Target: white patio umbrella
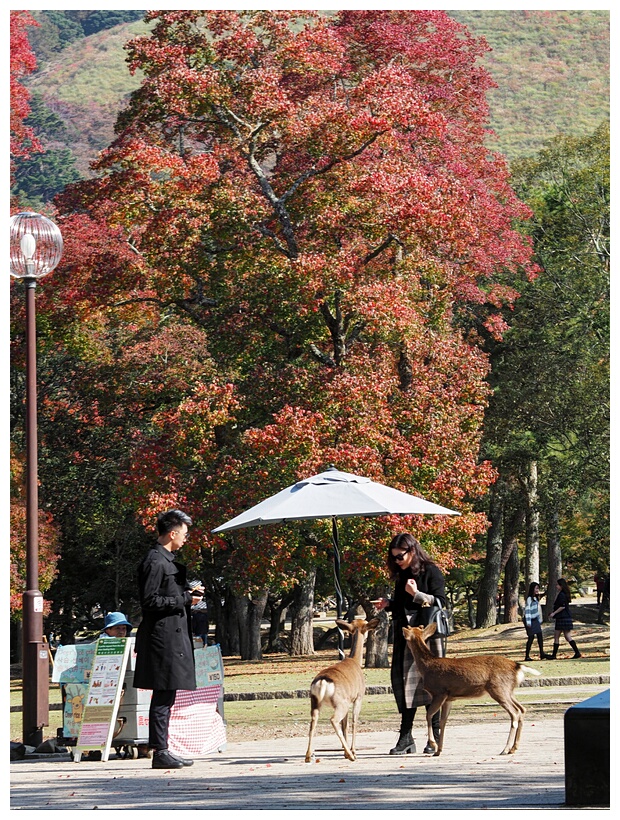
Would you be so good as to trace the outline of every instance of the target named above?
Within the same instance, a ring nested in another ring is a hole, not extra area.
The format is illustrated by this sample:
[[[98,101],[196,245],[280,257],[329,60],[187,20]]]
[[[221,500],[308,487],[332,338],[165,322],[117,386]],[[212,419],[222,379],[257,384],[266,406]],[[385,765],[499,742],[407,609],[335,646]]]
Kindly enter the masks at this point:
[[[459,513],[363,477],[340,471],[332,466],[322,473],[300,481],[261,502],[211,531],[215,534],[240,529],[295,520],[313,520],[330,518],[332,522],[332,536],[334,551],[334,572],[338,618],[342,617],[342,595],[340,583],[340,564],[337,519],[359,516],[364,517],[376,517],[390,515],[461,515]],[[340,656],[344,657],[341,634]]]

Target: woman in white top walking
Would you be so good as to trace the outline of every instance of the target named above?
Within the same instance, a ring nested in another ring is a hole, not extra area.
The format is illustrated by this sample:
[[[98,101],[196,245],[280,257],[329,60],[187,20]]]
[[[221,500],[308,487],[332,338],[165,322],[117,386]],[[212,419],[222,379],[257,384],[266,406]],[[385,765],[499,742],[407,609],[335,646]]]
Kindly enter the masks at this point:
[[[533,581],[530,585],[524,611],[524,622],[527,638],[525,657],[525,661],[531,661],[530,652],[535,636],[537,639],[541,660],[548,659],[551,657],[544,653],[543,647],[542,622],[542,614],[539,600],[540,594],[539,584]]]

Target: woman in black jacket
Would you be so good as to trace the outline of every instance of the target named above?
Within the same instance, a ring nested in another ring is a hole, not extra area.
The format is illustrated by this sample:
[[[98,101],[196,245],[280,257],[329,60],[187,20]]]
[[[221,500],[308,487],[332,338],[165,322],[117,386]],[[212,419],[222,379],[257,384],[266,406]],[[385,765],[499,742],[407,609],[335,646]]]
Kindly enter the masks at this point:
[[[387,565],[395,585],[392,599],[382,598],[373,602],[377,609],[384,609],[392,613],[393,625],[393,651],[391,673],[392,688],[401,718],[399,739],[395,747],[390,750],[390,754],[397,755],[416,752],[415,742],[412,736],[412,727],[417,707],[421,705],[429,706],[430,697],[423,689],[421,679],[412,655],[408,648],[402,631],[404,626],[427,625],[430,605],[439,600],[444,608],[446,604],[444,576],[415,538],[410,533],[401,533],[392,540],[388,549]],[[429,640],[429,648],[436,657],[443,657],[443,645],[441,639],[434,637]],[[432,723],[435,740],[439,735],[439,711],[433,717]],[[434,750],[427,744],[424,753],[431,754]]]
[[[564,578],[560,578],[557,582],[557,594],[550,617],[555,619],[554,641],[551,659],[556,659],[557,653],[559,648],[560,636],[562,633],[574,652],[573,659],[582,657],[576,643],[572,638],[573,621],[569,606],[571,599],[570,590],[568,584]]]

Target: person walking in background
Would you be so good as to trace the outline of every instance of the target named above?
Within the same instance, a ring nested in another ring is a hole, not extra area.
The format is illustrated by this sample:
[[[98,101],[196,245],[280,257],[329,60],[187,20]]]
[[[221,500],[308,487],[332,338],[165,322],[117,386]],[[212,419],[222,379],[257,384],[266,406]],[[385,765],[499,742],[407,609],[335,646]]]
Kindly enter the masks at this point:
[[[610,577],[608,573],[604,580],[603,589],[598,612],[597,623],[603,624],[604,611],[610,612]]]
[[[564,578],[560,578],[557,583],[557,594],[550,617],[555,619],[555,626],[553,652],[550,659],[556,659],[561,634],[563,633],[566,640],[574,651],[573,659],[581,658],[581,654],[575,642],[572,638],[571,632],[573,627],[573,622],[569,607],[571,599],[570,591],[567,583]]]
[[[386,610],[392,612],[393,626],[393,650],[391,676],[393,692],[401,718],[398,743],[389,751],[392,756],[416,752],[415,742],[412,736],[412,729],[417,707],[421,705],[429,706],[430,697],[423,688],[421,677],[403,634],[403,627],[408,626],[426,625],[425,613],[437,600],[446,607],[445,581],[441,571],[413,536],[408,533],[401,533],[392,539],[388,549],[387,566],[395,585],[393,599],[382,598],[372,602],[378,610]],[[440,638],[432,637],[429,642],[429,648],[436,657],[443,657],[443,644]],[[432,718],[433,734],[438,741],[440,716],[438,711]],[[427,744],[423,753],[430,754],[435,751]]]
[[[185,543],[192,520],[187,514],[179,510],[172,510],[158,515],[157,526],[159,536],[156,543],[145,556],[138,568],[139,591],[143,617],[137,631],[135,648],[137,653],[134,680],[134,687],[153,690],[149,714],[149,745],[154,751],[151,767],[158,769],[182,768],[193,764],[193,760],[176,757],[168,750],[168,734],[171,709],[175,702],[177,689],[196,690],[196,684],[191,619],[192,592],[187,582],[185,566],[175,560],[174,554]],[[193,591],[204,593],[203,587],[198,587]]]
[[[605,576],[602,572],[598,571],[594,576],[594,581],[596,586],[597,602],[597,606],[600,606],[602,599],[605,583]]]
[[[530,652],[535,637],[538,643],[541,660],[546,659],[550,659],[550,656],[546,655],[543,648],[542,621],[542,613],[539,600],[540,598],[540,590],[538,582],[532,582],[530,585],[524,611],[524,621],[527,637],[525,656],[525,661],[531,661]]]

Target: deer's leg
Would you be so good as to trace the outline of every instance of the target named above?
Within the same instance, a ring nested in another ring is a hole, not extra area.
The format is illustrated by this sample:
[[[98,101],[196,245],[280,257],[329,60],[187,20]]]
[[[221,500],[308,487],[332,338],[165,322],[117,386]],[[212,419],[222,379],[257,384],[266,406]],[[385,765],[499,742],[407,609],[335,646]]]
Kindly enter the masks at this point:
[[[319,716],[320,709],[313,699],[311,706],[311,720],[309,730],[309,737],[308,746],[305,758],[305,763],[310,763],[312,760],[312,744]]]
[[[342,719],[340,723],[345,740],[347,740],[348,736],[348,709],[347,711]]]
[[[356,732],[359,715],[361,711],[362,701],[361,697],[353,702],[352,709],[352,731],[351,750],[355,756],[356,740]]]
[[[442,705],[440,719],[440,732],[437,751],[435,752],[435,756],[439,756],[443,748],[444,737],[445,733],[445,728],[452,705],[452,701],[446,699]]]
[[[507,696],[490,690],[489,693],[507,712],[510,716],[511,721],[508,739],[504,748],[500,754],[503,755],[515,753],[522,726],[522,715],[524,711],[523,707],[513,698],[511,694]]]
[[[446,699],[446,695],[440,695],[436,694],[432,696],[432,700],[427,709],[426,715],[427,719],[427,723],[428,743],[431,748],[435,749],[434,756],[437,756],[441,750],[441,743],[443,736],[443,724],[440,724],[441,729],[440,736],[439,745],[435,742],[432,726],[432,716],[441,709]]]
[[[515,736],[511,747],[508,752],[508,754],[514,754],[518,748],[523,725],[523,716],[525,712],[525,708],[515,699],[513,694],[512,701],[514,707],[517,711],[517,727]]]
[[[342,728],[343,720],[345,722],[348,714],[349,702],[336,705],[334,713],[330,720],[335,731],[339,738],[344,750],[345,757],[350,760],[355,761],[355,754],[348,745],[345,735],[343,733]],[[346,728],[346,722],[344,724]]]

